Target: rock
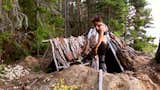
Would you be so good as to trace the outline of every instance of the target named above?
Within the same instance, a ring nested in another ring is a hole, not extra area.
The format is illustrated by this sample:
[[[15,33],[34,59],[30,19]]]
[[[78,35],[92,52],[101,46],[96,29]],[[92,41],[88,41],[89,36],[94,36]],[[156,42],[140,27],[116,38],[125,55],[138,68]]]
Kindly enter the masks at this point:
[[[30,56],[27,56],[24,60],[24,61],[29,67],[38,66],[39,66],[39,60],[34,57]]]
[[[85,66],[79,65],[74,65],[69,68],[62,71],[53,73],[44,78],[44,80],[49,79],[50,82],[46,82],[48,83],[46,84],[43,82],[38,82],[32,86],[32,88],[40,90],[43,90],[43,88],[49,88],[57,83],[62,82],[60,81],[64,79],[64,85],[65,85],[69,86],[67,87],[74,86],[78,87],[78,90],[97,90],[98,88],[98,71]],[[111,74],[107,73],[103,73],[103,90],[160,90],[160,87],[149,78],[148,75],[142,73],[140,74],[134,75],[134,73],[132,72],[126,72],[128,73]]]

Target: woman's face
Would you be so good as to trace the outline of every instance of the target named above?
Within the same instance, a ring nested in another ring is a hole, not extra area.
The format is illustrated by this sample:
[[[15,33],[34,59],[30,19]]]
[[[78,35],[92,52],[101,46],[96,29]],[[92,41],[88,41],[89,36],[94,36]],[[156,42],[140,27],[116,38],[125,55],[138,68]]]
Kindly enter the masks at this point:
[[[94,25],[97,30],[99,30],[100,26],[101,26],[101,22],[94,22]]]

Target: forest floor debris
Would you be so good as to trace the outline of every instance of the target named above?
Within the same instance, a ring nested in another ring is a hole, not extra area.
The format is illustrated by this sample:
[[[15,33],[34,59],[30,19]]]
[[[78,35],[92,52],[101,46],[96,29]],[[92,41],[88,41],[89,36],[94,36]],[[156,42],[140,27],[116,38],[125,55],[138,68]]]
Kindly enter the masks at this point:
[[[4,81],[5,79],[9,81],[13,80],[18,79],[21,77],[23,77],[29,74],[30,69],[25,69],[23,66],[19,65],[7,65],[6,67],[5,65],[1,72],[3,73],[1,73],[1,77]]]

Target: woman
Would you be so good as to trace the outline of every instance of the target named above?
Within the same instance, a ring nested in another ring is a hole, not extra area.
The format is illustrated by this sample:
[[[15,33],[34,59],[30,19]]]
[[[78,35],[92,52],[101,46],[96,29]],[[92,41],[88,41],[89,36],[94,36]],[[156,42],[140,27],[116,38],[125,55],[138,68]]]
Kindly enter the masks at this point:
[[[98,41],[93,50],[93,51],[95,55],[98,54],[99,58],[99,69],[102,69],[105,73],[107,69],[106,67],[105,60],[105,55],[107,46],[106,41],[107,41],[105,37],[107,33],[108,29],[107,25],[104,24],[101,16],[97,16],[93,18],[92,22],[94,25],[98,34]]]

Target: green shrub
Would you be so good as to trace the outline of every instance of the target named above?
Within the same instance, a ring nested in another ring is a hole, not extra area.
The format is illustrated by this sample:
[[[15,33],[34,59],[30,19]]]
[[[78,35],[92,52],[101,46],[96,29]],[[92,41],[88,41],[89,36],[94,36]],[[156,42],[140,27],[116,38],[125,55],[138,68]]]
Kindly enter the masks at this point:
[[[147,42],[144,40],[136,40],[134,44],[133,43],[133,47],[135,50],[142,51],[148,54],[153,55],[155,52],[157,45],[152,44]]]
[[[13,0],[3,0],[3,6],[2,6],[4,10],[9,11],[12,9],[13,5]]]

